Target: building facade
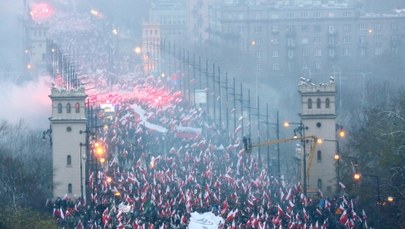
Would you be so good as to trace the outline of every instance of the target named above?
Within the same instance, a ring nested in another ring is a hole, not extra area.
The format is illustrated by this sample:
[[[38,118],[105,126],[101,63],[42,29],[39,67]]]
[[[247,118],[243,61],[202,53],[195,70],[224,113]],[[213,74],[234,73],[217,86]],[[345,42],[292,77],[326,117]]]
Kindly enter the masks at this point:
[[[405,34],[405,14],[401,11],[393,11],[389,13],[366,13],[356,2],[348,3],[344,1],[278,1],[256,2],[250,3],[214,4],[210,7],[209,36],[209,40],[219,45],[230,45],[246,53],[250,54],[263,81],[270,77],[277,78],[302,76],[317,79],[331,75],[336,75],[342,71],[343,66],[352,65],[350,71],[343,74],[355,75],[359,72],[367,72],[367,63],[376,58],[386,53],[391,54],[401,54],[405,49],[402,41]],[[354,66],[353,62],[359,63]]]
[[[159,63],[161,55],[160,49],[161,41],[161,27],[159,23],[145,22],[142,26],[142,44],[141,51],[143,67],[144,74],[148,74],[152,72],[158,71],[159,67]]]
[[[150,4],[149,13],[149,17],[146,23],[156,24],[160,24],[160,29],[161,37],[168,41],[179,44],[184,44],[186,41],[186,0],[153,0]]]
[[[25,74],[32,77],[37,76],[43,74],[46,70],[46,46],[48,27],[45,23],[39,23],[29,19],[24,21],[24,32],[25,30],[24,39],[24,66]]]
[[[297,156],[299,169],[297,170],[302,172],[299,176],[303,180],[306,176],[306,181],[308,193],[315,193],[319,190],[330,196],[336,191],[336,175],[334,156],[337,147],[336,130],[336,90],[334,80],[324,84],[315,84],[309,81],[303,80],[299,86],[299,92],[301,96],[301,109],[300,116],[305,132],[305,136],[312,136],[316,137],[306,139],[306,147],[305,152],[309,155],[305,155],[306,159],[306,172],[303,171],[304,167],[303,165],[304,157],[303,152]],[[323,139],[322,143],[316,142],[317,139]]]
[[[86,164],[84,159],[86,150],[86,134],[82,133],[86,131],[85,100],[86,96],[84,88],[74,89],[69,90],[53,87],[51,91],[50,97],[52,101],[52,115],[50,119],[51,125],[53,144],[52,143],[53,188],[53,198],[68,196],[71,197],[85,197],[85,178]]]

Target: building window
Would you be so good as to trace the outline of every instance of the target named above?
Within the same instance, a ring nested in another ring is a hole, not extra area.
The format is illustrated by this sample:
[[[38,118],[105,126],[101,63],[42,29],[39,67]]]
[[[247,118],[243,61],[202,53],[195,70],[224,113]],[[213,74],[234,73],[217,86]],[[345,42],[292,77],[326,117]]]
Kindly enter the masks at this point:
[[[374,40],[376,43],[380,43],[383,42],[383,38],[382,35],[376,35],[375,37],[374,35]]]
[[[308,98],[307,103],[307,107],[308,109],[312,109],[312,99],[310,98]]]
[[[77,103],[75,105],[75,111],[76,113],[80,113],[80,105],[81,104]]]
[[[334,25],[329,25],[329,28],[328,26],[329,33],[334,33],[335,32],[335,28]]]
[[[287,31],[290,32],[294,32],[295,30],[295,26],[293,25],[287,25]]]
[[[71,194],[72,192],[72,185],[70,182],[68,185],[68,193]]]
[[[322,50],[319,48],[318,47],[315,51],[315,56],[318,57],[322,56]]]
[[[321,25],[315,25],[314,28],[314,32],[319,32],[317,33],[321,32]]]
[[[321,70],[321,63],[320,62],[316,62],[315,64],[315,68],[319,70],[320,68]]]
[[[365,36],[360,36],[360,42],[361,44],[365,44],[366,42],[367,41]]]
[[[256,56],[257,58],[261,58],[261,51],[259,50],[256,51]]]
[[[361,23],[359,26],[359,30],[367,30],[367,25],[365,23]]]
[[[362,56],[366,56],[366,49],[365,48],[361,48],[360,51],[360,55]]]
[[[333,46],[334,44],[335,46],[335,38],[333,36],[329,36],[328,39],[328,44]]]
[[[349,24],[344,24],[343,27],[343,32],[350,32],[351,28],[351,25]]]
[[[272,68],[273,70],[278,71],[279,69],[279,63],[273,63]]]
[[[321,108],[321,99],[319,98],[317,98],[316,103],[316,105],[318,109]]]
[[[343,36],[343,43],[348,44],[346,43],[350,43],[350,37],[348,36]]]
[[[308,48],[303,48],[302,50],[302,54],[304,57],[308,56]]]
[[[351,12],[349,11],[344,11],[343,13],[343,17],[350,17],[351,16]]]
[[[72,161],[71,160],[71,155],[68,155],[67,158],[67,166],[71,166]]]
[[[398,28],[398,24],[396,22],[392,22],[394,23],[391,23],[391,29],[393,30],[397,30]]]
[[[272,53],[272,57],[276,58],[279,57],[279,54],[277,50],[274,50]]]
[[[316,44],[320,44],[321,42],[321,38],[319,36],[315,36],[314,39],[314,43]]]
[[[71,113],[71,104],[69,103],[67,103],[66,108],[67,113]]]
[[[62,112],[62,104],[60,103],[59,102],[57,106],[58,109],[58,113],[61,114]]]
[[[322,189],[322,179],[318,179],[317,186],[318,184],[318,189]]]
[[[293,58],[294,54],[293,50],[288,50],[288,56],[290,59]]]
[[[329,55],[330,57],[334,57],[335,55],[335,51],[332,47],[332,49],[329,49]]]
[[[330,108],[330,99],[328,98],[326,98],[325,103],[325,108]]]
[[[382,30],[382,26],[381,23],[377,23],[376,25],[375,23],[375,30],[377,31],[381,31]]]
[[[288,38],[287,43],[288,47],[294,47],[295,45],[295,40],[291,38]]]
[[[343,53],[344,56],[350,56],[350,49],[348,48],[344,48]]]
[[[303,39],[302,37],[301,43],[304,45],[308,44],[308,38],[304,37]]]
[[[382,49],[380,48],[376,48],[375,51],[375,53],[373,54],[377,55],[375,56],[382,55]]]
[[[320,162],[322,161],[322,151],[318,150],[317,153],[317,161]]]

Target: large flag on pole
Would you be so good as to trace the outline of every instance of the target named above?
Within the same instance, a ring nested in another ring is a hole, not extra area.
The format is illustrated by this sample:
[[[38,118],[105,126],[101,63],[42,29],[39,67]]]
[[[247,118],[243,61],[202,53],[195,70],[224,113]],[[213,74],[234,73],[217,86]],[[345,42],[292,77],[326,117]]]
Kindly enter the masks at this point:
[[[191,215],[188,227],[190,229],[218,229],[220,224],[224,224],[224,220],[221,216],[217,216],[211,212],[206,212],[202,214],[201,214],[197,212],[192,212]]]

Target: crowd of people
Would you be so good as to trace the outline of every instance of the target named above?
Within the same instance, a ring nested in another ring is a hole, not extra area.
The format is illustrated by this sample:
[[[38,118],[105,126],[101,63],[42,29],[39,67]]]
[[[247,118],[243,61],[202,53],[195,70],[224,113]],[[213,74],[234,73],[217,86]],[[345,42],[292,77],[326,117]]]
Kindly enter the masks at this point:
[[[114,116],[109,117],[110,126],[98,133],[97,140],[105,143],[109,157],[100,169],[91,171],[87,189],[91,198],[85,200],[79,199],[59,198],[49,206],[55,217],[61,224],[79,228],[86,225],[90,228],[186,228],[192,212],[211,212],[224,218],[223,228],[357,228],[366,225],[366,214],[358,210],[351,199],[344,195],[339,197],[324,197],[320,191],[317,196],[309,197],[304,195],[300,184],[286,184],[283,177],[275,177],[260,167],[256,157],[245,152],[239,138],[230,138],[205,115],[204,111],[191,106],[181,98],[181,93],[166,88],[158,78],[149,77],[145,79],[132,80],[134,91],[124,90],[122,94],[106,95],[101,98],[116,100]],[[191,127],[192,133],[180,134],[181,126]],[[156,96],[160,97],[160,102],[156,101]]]
[[[99,129],[96,141],[102,141],[107,148],[108,158],[98,169],[90,168],[86,185],[87,198],[77,198],[61,197],[47,203],[49,210],[60,225],[69,228],[187,228],[193,212],[210,212],[225,219],[219,228],[360,228],[367,227],[366,214],[355,207],[355,201],[345,196],[326,197],[320,192],[315,196],[304,196],[301,184],[287,184],[282,176],[274,176],[260,166],[255,156],[244,151],[238,133],[225,133],[223,129],[209,118],[203,110],[192,106],[182,98],[182,93],[173,89],[158,77],[143,77],[141,71],[128,68],[128,63],[114,58],[110,50],[115,50],[113,44],[102,36],[96,36],[97,42],[69,40],[66,31],[53,31],[53,36],[70,45],[82,44],[70,50],[81,50],[84,46],[90,51],[80,63],[86,74],[81,80],[86,82],[88,88],[89,100],[97,106],[103,103],[111,103],[114,107],[113,115],[104,116],[98,115],[102,122],[109,123],[108,129]],[[131,77],[115,77],[113,82],[108,72],[112,63],[115,69],[121,69],[120,76],[135,70]],[[109,89],[104,91],[99,88]]]

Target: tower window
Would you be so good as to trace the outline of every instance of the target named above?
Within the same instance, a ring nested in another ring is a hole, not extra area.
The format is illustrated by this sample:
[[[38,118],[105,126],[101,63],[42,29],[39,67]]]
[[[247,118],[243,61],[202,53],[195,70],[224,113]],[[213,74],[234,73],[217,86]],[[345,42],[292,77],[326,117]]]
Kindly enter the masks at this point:
[[[318,179],[317,185],[318,187],[318,189],[322,189],[322,179]]]
[[[68,193],[71,194],[72,192],[72,185],[70,182],[68,185]]]
[[[76,113],[80,113],[80,105],[81,104],[77,103],[75,105],[75,111]]]
[[[61,114],[62,112],[62,104],[60,103],[59,102],[57,106],[58,109],[58,113]]]
[[[72,160],[71,159],[71,155],[68,155],[67,158],[67,166],[71,166]]]
[[[325,108],[330,108],[330,99],[328,98],[326,98],[325,103]]]
[[[71,104],[69,103],[67,103],[66,108],[67,113],[71,113]]]
[[[317,161],[320,162],[322,161],[322,153],[319,149],[317,152]]]
[[[316,105],[318,109],[321,108],[321,99],[319,98],[317,98]]]
[[[307,103],[308,109],[312,109],[312,100],[310,97],[307,102],[308,104]]]

